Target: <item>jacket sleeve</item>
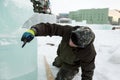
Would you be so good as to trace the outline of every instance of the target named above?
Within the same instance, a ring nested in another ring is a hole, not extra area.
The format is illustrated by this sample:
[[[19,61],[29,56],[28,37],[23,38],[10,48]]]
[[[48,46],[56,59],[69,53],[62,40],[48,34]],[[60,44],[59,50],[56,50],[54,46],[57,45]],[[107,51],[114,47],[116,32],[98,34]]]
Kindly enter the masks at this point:
[[[92,80],[93,75],[94,73],[95,65],[94,61],[95,63],[95,59],[92,60],[92,61],[88,63],[89,62],[85,63],[83,61],[83,65],[81,65],[82,73],[81,78],[82,76],[82,80]]]
[[[66,26],[68,25],[64,26],[56,24],[45,23],[42,23],[35,25],[30,28],[35,30],[35,36],[45,36],[49,35],[50,36],[55,36],[53,35],[58,36],[64,37],[63,36],[68,32],[66,31],[70,31],[71,27],[70,29],[71,26]]]

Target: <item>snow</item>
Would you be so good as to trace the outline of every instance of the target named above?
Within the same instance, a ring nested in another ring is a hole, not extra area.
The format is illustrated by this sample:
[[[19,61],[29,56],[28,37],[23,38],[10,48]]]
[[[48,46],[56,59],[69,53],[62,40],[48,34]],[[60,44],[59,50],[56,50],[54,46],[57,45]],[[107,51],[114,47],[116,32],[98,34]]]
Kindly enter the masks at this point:
[[[119,54],[120,46],[120,41],[119,43],[120,39],[120,31],[114,30],[94,30],[96,37],[94,42],[95,48],[97,52],[96,60],[95,62],[96,66],[93,78],[95,78],[92,80],[119,80],[120,78],[120,52]],[[56,53],[57,48],[59,43],[60,43],[61,39],[61,37],[57,36],[50,37],[48,36],[46,37],[37,37],[38,41],[38,67],[39,65],[38,70],[39,71],[38,74],[39,75],[38,78],[40,80],[44,80],[42,79],[46,80],[42,77],[46,76],[44,69],[44,64],[42,60],[43,60],[43,56],[46,56],[47,58],[47,60],[51,68],[54,75],[55,77],[59,69],[53,66],[52,67],[52,62],[53,62],[55,57],[57,56]],[[81,76],[81,70],[75,77],[73,80],[80,80]],[[54,46],[48,45],[48,43],[50,43],[54,44]],[[44,72],[42,73],[41,74],[41,69]]]

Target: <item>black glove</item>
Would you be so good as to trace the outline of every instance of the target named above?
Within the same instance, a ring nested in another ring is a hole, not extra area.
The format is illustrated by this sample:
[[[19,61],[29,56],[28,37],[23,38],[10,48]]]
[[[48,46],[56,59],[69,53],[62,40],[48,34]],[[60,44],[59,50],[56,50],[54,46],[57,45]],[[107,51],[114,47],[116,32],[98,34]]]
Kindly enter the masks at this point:
[[[31,30],[29,30],[22,35],[21,41],[26,42],[31,42],[29,41],[33,40],[35,34],[33,30],[29,29]]]

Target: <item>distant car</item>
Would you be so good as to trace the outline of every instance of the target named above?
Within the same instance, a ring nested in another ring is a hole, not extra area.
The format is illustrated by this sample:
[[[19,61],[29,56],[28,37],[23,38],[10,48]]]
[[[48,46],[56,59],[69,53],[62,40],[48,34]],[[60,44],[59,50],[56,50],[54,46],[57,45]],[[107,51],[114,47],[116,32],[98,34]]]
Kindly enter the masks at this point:
[[[72,20],[68,18],[60,18],[58,21],[58,23],[71,23]]]
[[[113,27],[112,30],[120,29],[120,26],[116,27]]]

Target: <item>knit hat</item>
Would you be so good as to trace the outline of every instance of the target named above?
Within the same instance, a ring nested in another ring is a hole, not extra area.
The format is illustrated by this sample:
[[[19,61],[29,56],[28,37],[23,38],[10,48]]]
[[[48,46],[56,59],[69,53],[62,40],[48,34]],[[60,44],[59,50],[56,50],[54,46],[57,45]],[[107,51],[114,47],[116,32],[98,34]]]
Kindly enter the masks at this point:
[[[72,31],[71,38],[72,42],[79,47],[84,48],[87,46],[94,40],[95,36],[95,35],[92,30],[88,27],[81,27],[79,28],[74,31]]]

